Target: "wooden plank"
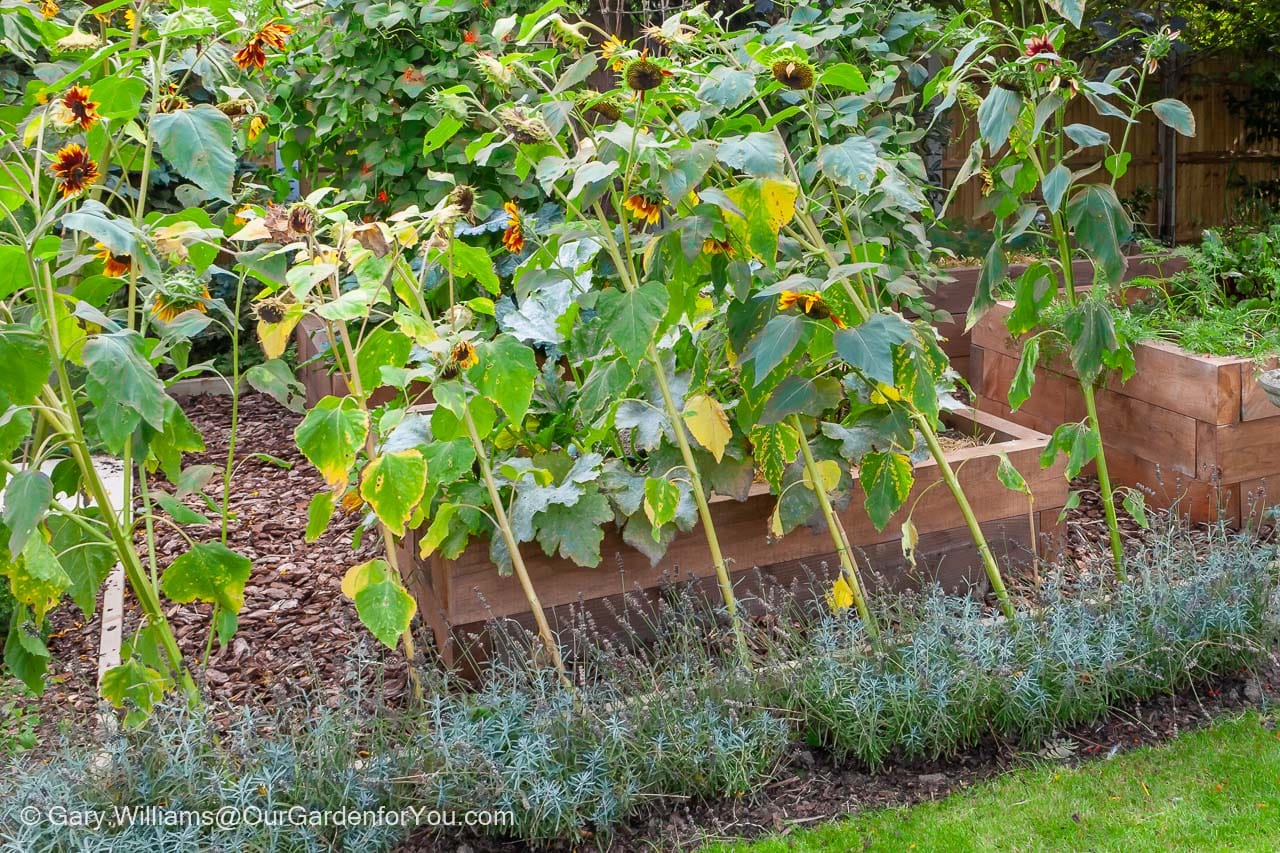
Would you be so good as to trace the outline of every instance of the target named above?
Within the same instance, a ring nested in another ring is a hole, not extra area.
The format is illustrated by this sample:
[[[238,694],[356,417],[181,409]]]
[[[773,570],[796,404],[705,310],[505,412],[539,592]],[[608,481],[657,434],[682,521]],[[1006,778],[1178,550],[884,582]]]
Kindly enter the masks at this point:
[[[1136,373],[1125,383],[1114,373],[1107,380],[1106,391],[1129,397],[1202,421],[1218,424],[1232,423],[1240,418],[1242,367],[1250,362],[1244,359],[1196,355],[1164,341],[1144,341],[1133,345]],[[1003,323],[1013,303],[1001,302],[991,309],[972,331],[973,344],[1017,361],[1021,356],[1022,345],[1010,337]],[[1051,364],[1038,367],[1038,374],[1054,373],[1074,380],[1074,373],[1065,359],[1057,359]],[[993,398],[1001,395],[989,393]]]
[[[1216,476],[1224,483],[1237,483],[1247,480],[1280,475],[1280,430],[1271,418],[1224,425],[1200,424],[1197,437],[1198,477],[1209,480]]]
[[[1169,471],[1158,464],[1119,450],[1109,450],[1106,455],[1114,486],[1130,486],[1139,488],[1148,504],[1158,508],[1170,508],[1176,505],[1181,514],[1198,523],[1222,519],[1234,526],[1240,522],[1240,484],[1228,484]]]
[[[1241,420],[1248,421],[1280,417],[1280,408],[1273,403],[1257,382],[1257,376],[1262,372],[1280,367],[1280,359],[1272,358],[1260,364],[1247,364],[1241,366],[1242,397],[1241,404]]]

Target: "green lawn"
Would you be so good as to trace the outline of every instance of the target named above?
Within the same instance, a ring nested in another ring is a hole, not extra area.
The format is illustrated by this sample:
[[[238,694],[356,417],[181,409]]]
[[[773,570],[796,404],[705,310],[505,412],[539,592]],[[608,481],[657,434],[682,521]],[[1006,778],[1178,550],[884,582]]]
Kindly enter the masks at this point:
[[[1141,749],[1110,760],[1091,761],[1078,768],[1041,766],[1018,771],[935,802],[914,807],[873,811],[844,821],[750,844],[715,846],[711,850],[762,853],[791,850],[954,851],[1274,851],[1280,850],[1280,738],[1265,719],[1254,713],[1182,737],[1163,747]]]

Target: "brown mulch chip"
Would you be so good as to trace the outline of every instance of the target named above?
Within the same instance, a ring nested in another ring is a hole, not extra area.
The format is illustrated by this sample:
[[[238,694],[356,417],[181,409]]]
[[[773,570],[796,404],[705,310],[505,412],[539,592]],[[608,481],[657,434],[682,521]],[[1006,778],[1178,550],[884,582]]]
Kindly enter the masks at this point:
[[[249,394],[241,399],[229,509],[233,515],[226,545],[254,562],[237,631],[225,648],[215,642],[207,667],[196,673],[214,702],[225,705],[276,701],[305,694],[334,707],[353,676],[380,678],[382,694],[389,702],[404,694],[407,671],[403,656],[377,645],[359,621],[352,603],[340,594],[340,581],[347,568],[381,553],[378,538],[367,535],[358,550],[352,549],[352,537],[361,517],[337,511],[328,530],[315,543],[304,542],[309,501],[326,487],[320,474],[299,453],[291,435],[301,417],[263,395]],[[45,718],[81,718],[97,707],[96,685],[100,622],[97,616],[86,622],[76,607],[67,604],[50,616],[52,663],[49,688],[40,704]],[[185,456],[183,466],[226,464],[231,418],[229,397],[203,396],[184,401],[185,412],[205,437],[206,451]],[[199,603],[167,606],[166,611],[187,660],[200,661],[208,638],[210,606]],[[155,525],[156,556],[160,571],[189,547],[172,525]],[[198,541],[218,541],[221,529],[215,524],[183,527],[187,535]],[[139,625],[139,612],[126,586],[126,642]],[[183,502],[216,522],[216,517],[197,494]],[[220,474],[204,487],[204,493],[219,504],[222,482]],[[174,491],[159,475],[152,479],[152,489]],[[139,546],[145,558],[145,537],[139,535]],[[360,659],[375,661],[376,666],[361,666]]]

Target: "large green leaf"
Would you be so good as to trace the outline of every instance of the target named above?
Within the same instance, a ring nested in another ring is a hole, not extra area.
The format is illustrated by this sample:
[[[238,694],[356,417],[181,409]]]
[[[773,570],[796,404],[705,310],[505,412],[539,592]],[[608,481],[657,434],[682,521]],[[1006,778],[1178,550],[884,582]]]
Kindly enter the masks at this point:
[[[751,342],[743,353],[739,363],[744,365],[754,363],[754,385],[758,385],[780,364],[794,351],[806,328],[806,324],[801,316],[782,314],[772,318]]]
[[[488,292],[495,295],[499,293],[500,284],[491,255],[482,248],[454,240],[451,244],[449,258],[455,276],[462,280],[473,278]]]
[[[382,367],[401,368],[407,363],[413,344],[412,339],[403,333],[388,326],[380,326],[368,334],[360,344],[356,357],[356,368],[363,392],[368,395],[382,384]]]
[[[104,672],[99,686],[102,694],[116,709],[126,709],[125,725],[132,727],[139,726],[149,717],[157,703],[162,699],[167,682],[161,673],[147,666],[136,658],[132,657],[120,665]]]
[[[236,159],[231,147],[233,128],[231,120],[214,106],[202,104],[192,108],[156,115],[151,122],[151,132],[164,157],[177,172],[214,197],[230,202]]]
[[[143,236],[131,221],[115,214],[99,201],[88,199],[81,203],[79,207],[63,216],[62,223],[65,228],[86,233],[115,253],[131,255],[137,257],[142,254]]]
[[[0,326],[0,386],[0,392],[5,393],[12,404],[23,406],[33,402],[46,382],[53,368],[52,358],[43,338],[20,325],[9,324]]]
[[[1065,475],[1068,480],[1073,479],[1079,475],[1085,466],[1097,456],[1102,449],[1098,436],[1087,424],[1080,423],[1061,424],[1053,433],[1048,444],[1042,452],[1040,460],[1041,466],[1046,468],[1052,466],[1059,453],[1067,455],[1067,463]]]
[[[625,358],[617,358],[594,365],[583,384],[577,400],[577,408],[580,415],[588,422],[593,422],[599,413],[618,401],[634,378],[635,370]]]
[[[1018,92],[995,84],[982,102],[978,111],[978,126],[982,140],[987,143],[989,151],[993,154],[1004,145],[1021,111],[1023,103],[1022,95]]]
[[[82,350],[82,357],[88,372],[86,391],[95,409],[95,422],[108,448],[116,453],[120,453],[131,434],[142,421],[159,431],[165,430],[168,396],[154,368],[142,354],[143,339],[135,331],[126,330],[109,334],[98,334],[88,339]]]
[[[25,607],[20,607],[11,618],[9,630],[4,647],[4,661],[9,670],[17,677],[37,696],[42,694],[44,685],[44,676],[50,658],[50,654],[42,638],[39,628],[28,617]]]
[[[643,509],[653,528],[652,533],[655,542],[660,540],[659,529],[672,521],[675,517],[680,501],[680,490],[675,484],[664,478],[647,477],[645,481]]]
[[[579,566],[592,567],[599,565],[601,558],[600,546],[604,535],[604,525],[612,521],[615,516],[607,498],[592,490],[571,506],[553,504],[535,518],[537,541],[547,555],[553,556],[558,553],[560,557],[571,560]]]
[[[892,452],[874,452],[863,456],[859,474],[860,482],[865,493],[865,508],[877,530],[884,530],[892,516],[906,501],[914,481],[914,475],[910,459],[904,454]]]
[[[859,193],[869,193],[876,184],[878,147],[870,138],[859,136],[854,136],[834,145],[823,146],[820,157],[820,163],[824,173],[839,185],[853,190]]]
[[[659,282],[650,282],[631,291],[611,289],[602,293],[597,304],[600,319],[612,344],[633,364],[637,363],[655,338],[659,323],[666,311],[668,299],[667,289]]]
[[[399,639],[408,629],[416,610],[416,603],[404,588],[398,576],[383,559],[375,559],[351,568],[344,577],[341,585],[343,593],[354,602],[360,619],[376,638],[389,648],[394,649]]]
[[[414,448],[397,452],[381,454],[371,461],[363,470],[360,488],[361,497],[371,506],[378,517],[395,536],[403,536],[406,522],[425,493],[427,474],[427,464],[421,453]]]
[[[799,376],[791,376],[778,385],[765,405],[759,420],[762,425],[774,424],[794,414],[817,417],[838,404],[841,395],[838,381],[829,377],[823,377],[812,380]]]
[[[841,358],[875,382],[892,385],[894,380],[893,347],[908,342],[912,337],[910,325],[898,314],[877,313],[872,315],[864,322],[856,326],[836,331],[834,337],[835,348]]]
[[[98,112],[104,118],[120,122],[125,122],[134,118],[138,115],[147,87],[146,81],[140,77],[130,76],[110,76],[99,80],[91,87],[94,100],[98,102]]]
[[[1067,315],[1063,324],[1066,334],[1072,345],[1070,356],[1075,371],[1084,381],[1092,383],[1106,366],[1108,354],[1120,348],[1111,311],[1107,305],[1096,299],[1086,299]]]
[[[346,484],[357,454],[367,437],[369,426],[369,414],[361,410],[356,400],[349,397],[328,396],[320,400],[307,414],[295,430],[295,440],[302,453],[322,474],[332,486],[342,486]]]
[[[782,175],[785,155],[784,145],[777,131],[751,133],[745,136],[728,137],[722,140],[716,155],[719,161],[732,168],[737,169],[753,177],[774,177]]]
[[[1011,411],[1016,411],[1029,399],[1035,380],[1035,372],[1039,358],[1040,343],[1038,338],[1032,338],[1025,343],[1018,366],[1008,392],[1008,399]]]
[[[1079,245],[1101,270],[1105,283],[1114,286],[1121,281],[1127,263],[1121,248],[1121,243],[1129,237],[1131,228],[1127,215],[1113,188],[1106,184],[1089,184],[1078,189],[1073,195],[1067,207],[1067,217]]]
[[[1012,336],[1019,337],[1039,325],[1042,313],[1050,307],[1058,290],[1058,280],[1052,267],[1044,260],[1037,260],[1027,267],[1019,277],[1016,283],[1013,308],[1006,319],[1006,326]]]
[[[771,267],[776,264],[779,232],[795,217],[799,188],[790,181],[768,178],[745,181],[727,190],[723,195],[733,209],[725,209],[725,222],[733,237],[735,245],[740,243],[746,245],[752,255]]]
[[[1042,184],[1042,194],[1049,211],[1055,214],[1059,211],[1063,199],[1070,185],[1072,174],[1070,169],[1063,164],[1058,164],[1045,175]]]
[[[1151,109],[1162,123],[1172,128],[1182,135],[1188,137],[1194,137],[1196,133],[1196,124],[1194,114],[1186,104],[1179,100],[1166,97],[1151,104]]]
[[[529,407],[537,374],[536,356],[532,349],[510,335],[502,334],[478,347],[480,362],[470,370],[469,374],[480,393],[494,402],[514,424],[521,425]]]
[[[697,95],[699,101],[723,109],[735,109],[750,95],[754,92],[755,78],[751,71],[733,69],[726,65],[714,67],[700,85]]]
[[[195,543],[191,549],[174,560],[165,571],[161,579],[161,589],[170,600],[179,603],[188,603],[198,600],[218,605],[225,612],[238,613],[244,604],[244,589],[252,569],[252,561],[217,542]]]
[[[22,553],[27,542],[36,532],[38,525],[45,515],[53,498],[53,485],[48,476],[37,470],[26,469],[12,476],[4,490],[3,521],[9,532],[8,549],[13,558]]]

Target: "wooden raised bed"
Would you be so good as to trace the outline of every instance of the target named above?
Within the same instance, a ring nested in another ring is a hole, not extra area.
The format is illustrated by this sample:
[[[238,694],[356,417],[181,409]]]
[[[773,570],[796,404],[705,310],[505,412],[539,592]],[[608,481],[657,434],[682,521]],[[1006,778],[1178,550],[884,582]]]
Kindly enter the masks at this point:
[[[1167,342],[1153,341],[1134,344],[1136,373],[1126,384],[1113,374],[1095,396],[1113,485],[1141,486],[1150,504],[1166,507],[1176,504],[1194,521],[1222,519],[1236,526],[1265,499],[1265,480],[1280,474],[1280,413],[1254,379],[1257,367],[1251,360],[1197,355]],[[1083,420],[1086,411],[1074,373],[1064,355],[1038,368],[1031,398],[1015,413],[1009,411],[1007,394],[1021,355],[1021,344],[1011,339],[1004,324],[1012,303],[999,303],[972,331],[971,379],[977,408],[1046,433],[1063,423]]]
[[[1048,437],[984,412],[968,410],[950,417],[951,426],[988,442],[948,453],[992,547],[1003,566],[1028,564],[1033,548],[1043,547],[1051,538],[1068,490],[1061,465],[1042,470],[1038,459]],[[575,612],[584,609],[599,627],[616,626],[615,615],[626,612],[637,602],[654,602],[671,582],[691,580],[713,601],[719,598],[701,530],[678,535],[658,567],[624,542],[612,527],[603,538],[601,564],[593,569],[546,557],[536,545],[526,545],[524,554],[528,569],[553,628],[572,625]],[[954,591],[985,583],[985,577],[967,529],[949,491],[940,482],[937,466],[931,459],[916,466],[914,487],[907,505],[920,535],[916,555],[919,574],[912,572],[901,548],[901,526],[906,508],[878,533],[863,511],[863,495],[857,489],[842,519],[854,547],[862,552],[859,564],[868,586],[918,586],[922,575]],[[411,533],[401,546],[400,562],[410,589],[446,663],[452,664],[478,652],[487,621],[510,617],[527,627],[533,622],[515,577],[502,577],[488,559],[488,542],[473,542],[457,560],[417,558],[417,533]],[[721,543],[744,605],[748,607],[760,581],[785,585],[811,574],[828,582],[839,569],[829,534],[801,528],[772,543],[767,535],[774,501],[766,485],[756,485],[745,502],[717,497],[712,504]],[[1036,498],[1037,534],[1033,540],[1029,525],[1027,497],[1004,488],[995,475],[1002,450],[1026,479]],[[639,620],[626,618],[643,633],[644,614]],[[868,561],[878,578],[865,571]]]
[[[971,334],[965,328],[967,316],[981,272],[981,267],[968,266],[942,269],[953,281],[940,285],[933,298],[935,308],[951,315],[950,321],[936,324],[940,335],[944,339],[942,348],[949,357],[952,365],[961,376],[975,382],[971,364]],[[1180,271],[1186,264],[1184,258],[1158,255],[1137,255],[1130,258],[1124,277],[1125,282],[1142,277],[1164,277]],[[1094,272],[1092,262],[1086,258],[1073,261],[1073,280],[1079,284],[1092,282]],[[1027,263],[1011,264],[1005,278],[1014,280],[1025,271]]]

